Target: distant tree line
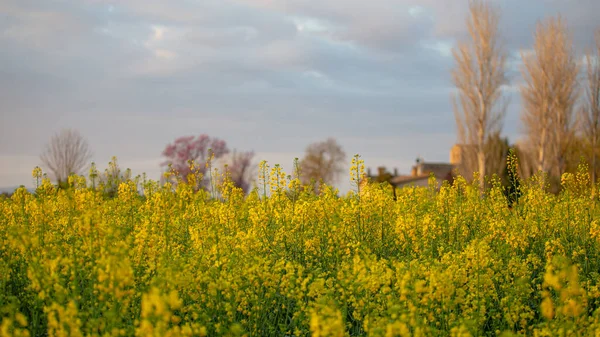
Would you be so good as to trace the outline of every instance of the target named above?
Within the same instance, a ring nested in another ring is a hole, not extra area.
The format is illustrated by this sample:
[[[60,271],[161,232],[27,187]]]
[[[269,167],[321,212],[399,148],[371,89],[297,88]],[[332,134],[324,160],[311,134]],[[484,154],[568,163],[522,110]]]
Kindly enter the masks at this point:
[[[161,184],[170,183],[174,186],[180,182],[193,183],[195,190],[213,190],[226,179],[247,194],[255,184],[257,162],[253,161],[255,155],[253,151],[231,151],[224,140],[203,134],[197,136],[186,136],[177,138],[166,146],[161,155],[166,159],[161,164],[163,174],[160,179]],[[134,180],[130,169],[122,170],[116,158],[112,158],[104,172],[99,172],[95,163],[90,163],[92,152],[86,139],[77,130],[63,129],[51,138],[40,157],[43,164],[60,188],[69,188],[69,176],[74,175],[83,175],[89,166],[89,185],[93,188],[102,190],[108,198],[116,197],[120,183]],[[321,184],[334,185],[344,170],[345,154],[340,145],[333,138],[313,143],[307,147],[304,157],[298,161],[297,173],[303,184],[318,193]]]

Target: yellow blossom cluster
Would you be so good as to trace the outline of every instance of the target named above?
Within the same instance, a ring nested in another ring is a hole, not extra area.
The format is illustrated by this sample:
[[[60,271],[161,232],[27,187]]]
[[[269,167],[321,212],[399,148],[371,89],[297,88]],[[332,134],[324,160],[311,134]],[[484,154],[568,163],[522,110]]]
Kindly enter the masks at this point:
[[[460,177],[439,187],[433,179],[428,187],[399,189],[393,196],[389,185],[367,183],[361,158],[354,156],[350,175],[356,189],[344,196],[327,186],[305,188],[297,174],[287,176],[280,166],[260,165],[258,187],[247,196],[224,177],[211,185],[212,191],[199,190],[194,179],[176,184],[125,179],[110,196],[83,177],[72,176],[67,187],[55,188],[37,167],[34,171],[35,193],[20,188],[11,197],[0,200],[0,336],[438,336],[590,336],[600,334],[600,204],[584,171],[562,176],[563,191],[557,195],[548,193],[541,175],[519,183],[518,196],[508,196],[504,187],[494,182],[486,191]]]

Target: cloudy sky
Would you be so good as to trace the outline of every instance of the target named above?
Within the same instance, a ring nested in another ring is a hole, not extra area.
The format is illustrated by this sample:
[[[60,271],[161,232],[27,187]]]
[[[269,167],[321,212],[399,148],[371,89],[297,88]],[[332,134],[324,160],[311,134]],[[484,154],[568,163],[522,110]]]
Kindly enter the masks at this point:
[[[155,179],[159,176],[162,149],[179,136],[205,133],[226,140],[230,148],[256,151],[258,159],[281,164],[289,171],[293,158],[301,156],[307,144],[334,136],[349,156],[359,152],[370,168],[382,165],[408,173],[417,155],[428,161],[448,161],[448,153],[456,138],[450,95],[452,91],[449,74],[453,64],[451,48],[465,33],[466,0],[117,0],[1,0],[0,11],[0,186],[32,185],[31,169],[40,164],[39,155],[48,139],[63,127],[76,128],[87,138],[94,152],[94,159],[102,169],[113,155],[136,173],[146,172]],[[519,138],[519,97],[512,92],[520,82],[518,53],[531,47],[533,29],[538,20],[560,13],[566,18],[579,50],[590,44],[600,8],[600,0],[509,0],[495,2],[502,11],[502,33],[510,54],[512,88],[504,133],[512,139]],[[349,187],[345,176],[339,187]]]

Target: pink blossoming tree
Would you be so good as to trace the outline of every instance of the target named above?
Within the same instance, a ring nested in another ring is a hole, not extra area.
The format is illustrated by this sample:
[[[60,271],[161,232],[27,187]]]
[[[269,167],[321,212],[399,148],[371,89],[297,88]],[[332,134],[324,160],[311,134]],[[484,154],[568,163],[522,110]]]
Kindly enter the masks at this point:
[[[169,166],[183,181],[188,182],[188,178],[191,174],[200,175],[205,178],[198,182],[197,188],[208,188],[210,184],[208,177],[207,161],[213,159],[212,167],[220,167],[221,172],[227,171],[231,180],[235,186],[240,188],[247,193],[250,189],[253,176],[253,162],[254,152],[240,152],[234,151],[230,153],[225,141],[216,138],[212,138],[205,134],[202,134],[196,137],[192,136],[180,137],[172,143],[167,145],[162,154],[167,159],[161,164],[166,170]],[[193,171],[189,161],[193,162]],[[222,165],[216,165],[219,161]],[[228,166],[223,168],[224,165]]]
[[[200,174],[205,178],[207,171],[207,162],[214,154],[213,160],[217,160],[229,152],[225,141],[216,138],[212,138],[205,134],[197,136],[187,136],[178,138],[172,143],[167,145],[162,154],[167,160],[161,164],[165,167],[171,166],[171,169],[175,171],[177,175],[187,182],[189,175],[193,173]],[[199,187],[205,188],[208,184],[207,178],[199,182]],[[194,172],[190,166],[190,160],[194,165]]]

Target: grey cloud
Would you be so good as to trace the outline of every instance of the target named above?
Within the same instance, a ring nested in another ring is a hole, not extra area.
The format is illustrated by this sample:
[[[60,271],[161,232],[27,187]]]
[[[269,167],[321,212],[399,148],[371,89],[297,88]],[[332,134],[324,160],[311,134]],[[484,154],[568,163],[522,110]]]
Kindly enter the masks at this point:
[[[374,161],[370,166],[380,163],[410,163],[418,153],[430,160],[445,160],[454,136],[454,119],[450,100],[451,86],[449,72],[454,62],[447,54],[454,40],[464,35],[465,1],[403,0],[380,0],[373,2],[338,0],[318,2],[306,0],[232,1],[162,1],[156,0],[72,1],[11,0],[0,3],[0,42],[4,46],[0,58],[0,161],[13,178],[19,168],[5,158],[19,156],[36,157],[48,138],[61,127],[76,127],[88,138],[96,153],[95,161],[107,162],[113,154],[119,156],[120,161],[135,163],[137,169],[155,172],[153,164],[166,144],[178,136],[203,133],[226,139],[232,148],[283,155],[301,153],[309,142],[332,136],[339,138],[348,153],[360,153]],[[503,10],[503,31],[512,53],[530,45],[536,18],[560,10],[568,20],[578,40],[584,41],[595,21],[592,15],[599,4],[585,0],[579,8],[556,0],[529,2],[511,0],[500,3]],[[504,130],[512,137],[518,133],[518,99],[512,99]]]
[[[384,50],[394,50],[400,46],[405,45],[412,47],[414,42],[426,36],[452,40],[465,36],[466,28],[464,24],[469,1],[455,0],[381,0],[375,2],[332,0],[324,2],[318,6],[310,0],[274,0],[270,1],[240,0],[240,1],[271,10],[314,17],[327,21],[338,28],[333,36],[351,40],[360,45],[375,47]],[[574,33],[576,45],[580,48],[590,43],[589,32],[597,28],[597,14],[600,10],[600,2],[593,0],[570,1],[554,0],[523,1],[519,0],[493,0],[494,5],[500,8],[502,17],[502,32],[510,49],[524,48],[531,44],[533,37],[533,30],[537,21],[549,16],[560,14],[566,19]],[[418,15],[410,16],[410,9],[417,7],[422,8]]]
[[[249,0],[243,2],[271,10],[278,11],[288,15],[311,18],[318,18],[329,25],[329,31],[326,35],[333,39],[355,43],[359,45],[391,52],[398,52],[407,50],[418,43],[419,39],[428,35],[434,24],[429,16],[410,16],[409,9],[420,2],[415,1],[400,1],[384,0],[373,2],[333,0],[323,2],[318,5],[311,1],[304,0],[288,1],[279,0],[271,1],[267,4],[257,1]]]

